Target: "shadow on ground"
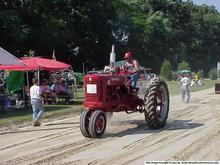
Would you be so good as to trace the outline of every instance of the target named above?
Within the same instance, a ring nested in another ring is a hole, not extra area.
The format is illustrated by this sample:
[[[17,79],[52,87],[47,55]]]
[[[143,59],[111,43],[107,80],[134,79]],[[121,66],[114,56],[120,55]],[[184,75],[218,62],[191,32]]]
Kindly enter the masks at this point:
[[[157,133],[165,131],[179,130],[184,129],[192,129],[203,126],[205,124],[192,122],[192,120],[175,120],[168,123],[167,124],[164,128],[156,129],[152,129],[148,127],[146,122],[141,120],[134,120],[132,121],[120,121],[112,122],[110,127],[112,126],[121,125],[119,126],[126,125],[136,125],[136,127],[127,129],[119,132],[113,133],[115,132],[108,132],[103,136],[106,137],[121,137],[127,135],[140,134],[153,133]]]

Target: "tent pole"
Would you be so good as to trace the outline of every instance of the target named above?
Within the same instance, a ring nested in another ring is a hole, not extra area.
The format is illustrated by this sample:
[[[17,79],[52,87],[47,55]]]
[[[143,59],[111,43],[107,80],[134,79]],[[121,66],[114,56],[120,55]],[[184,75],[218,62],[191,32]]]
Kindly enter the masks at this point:
[[[28,93],[30,90],[29,77],[28,72],[29,71],[26,71],[27,85]],[[31,105],[31,103],[30,94],[26,96],[28,96],[29,105],[28,103],[30,110],[32,110]]]
[[[38,84],[40,87],[40,69],[38,69]]]
[[[26,71],[27,84],[27,87],[29,91],[30,86],[29,82],[29,78],[28,71]]]
[[[25,100],[25,88],[23,88],[23,100]]]

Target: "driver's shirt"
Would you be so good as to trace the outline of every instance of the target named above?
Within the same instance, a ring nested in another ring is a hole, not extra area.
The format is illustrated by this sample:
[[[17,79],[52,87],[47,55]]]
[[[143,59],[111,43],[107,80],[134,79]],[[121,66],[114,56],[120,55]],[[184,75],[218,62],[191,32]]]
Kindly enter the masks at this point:
[[[133,60],[132,63],[129,63],[127,60],[125,64],[128,70],[132,71],[132,74],[137,73],[139,73],[139,66],[136,67],[138,68],[135,67],[134,62],[135,61],[137,60]]]
[[[125,64],[128,69],[133,69],[134,66],[133,63],[134,62],[130,63],[126,61],[126,64]]]

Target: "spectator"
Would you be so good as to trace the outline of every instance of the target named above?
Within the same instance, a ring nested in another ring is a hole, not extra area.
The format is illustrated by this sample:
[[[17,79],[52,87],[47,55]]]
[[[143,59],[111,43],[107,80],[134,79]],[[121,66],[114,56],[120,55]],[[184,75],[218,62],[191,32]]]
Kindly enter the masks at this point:
[[[48,84],[47,80],[43,79],[40,87],[43,94],[44,93],[50,93],[51,91],[50,86]]]
[[[73,94],[71,89],[64,79],[60,81],[62,82],[60,83],[58,83],[57,86],[56,90],[57,96],[61,98],[65,98],[65,103],[68,103],[70,99],[71,99]]]
[[[2,105],[2,110],[5,110],[7,106],[8,107],[10,104],[10,102],[5,89],[5,85],[3,80],[1,78],[0,81],[0,105]]]
[[[40,120],[42,117],[44,110],[42,102],[43,101],[42,98],[42,93],[41,89],[38,84],[38,80],[34,78],[32,79],[33,85],[30,89],[31,105],[32,105],[33,115],[33,126],[39,126],[41,125]]]
[[[182,98],[183,102],[188,103],[190,98],[190,92],[189,87],[191,83],[191,80],[189,79],[187,74],[185,75],[184,76],[180,81],[178,84],[177,89],[181,84],[181,90]]]
[[[53,81],[53,83],[50,88],[50,89],[52,92],[56,93],[57,89],[58,82],[55,78]]]
[[[67,78],[69,87],[70,85],[71,87],[74,83],[75,80],[76,82],[75,74],[74,76],[74,71],[72,70],[71,69],[68,73]]]
[[[49,85],[48,84],[47,80],[43,79],[42,82],[41,86],[40,87],[42,92],[43,100],[44,104],[48,104],[48,100],[51,100],[54,104],[54,97],[53,97],[51,89]]]

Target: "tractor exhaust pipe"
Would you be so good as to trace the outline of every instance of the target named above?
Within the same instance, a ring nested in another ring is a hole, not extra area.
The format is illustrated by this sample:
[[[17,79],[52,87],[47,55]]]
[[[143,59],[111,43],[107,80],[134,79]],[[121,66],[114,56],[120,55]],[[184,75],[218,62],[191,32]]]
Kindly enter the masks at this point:
[[[110,65],[111,69],[113,69],[115,65],[116,59],[115,46],[116,45],[112,45],[112,49],[110,55]]]

